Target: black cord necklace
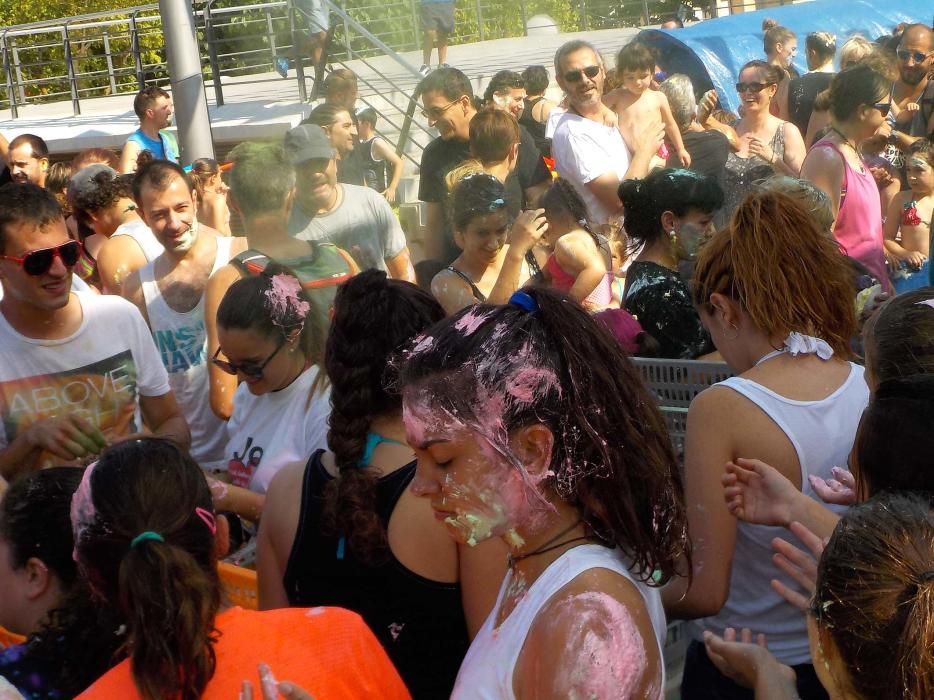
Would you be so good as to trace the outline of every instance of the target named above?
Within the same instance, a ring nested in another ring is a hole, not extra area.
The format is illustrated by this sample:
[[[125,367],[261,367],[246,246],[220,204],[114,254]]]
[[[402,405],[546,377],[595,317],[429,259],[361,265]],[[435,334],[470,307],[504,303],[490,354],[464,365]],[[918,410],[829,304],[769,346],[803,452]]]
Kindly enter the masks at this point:
[[[557,541],[570,532],[583,522],[579,520],[563,530],[536,549],[532,551],[516,555],[509,553],[507,557],[508,568],[513,569],[516,563],[525,559],[554,550],[571,543],[579,541],[590,540],[593,538],[587,535],[573,538],[560,542]]]

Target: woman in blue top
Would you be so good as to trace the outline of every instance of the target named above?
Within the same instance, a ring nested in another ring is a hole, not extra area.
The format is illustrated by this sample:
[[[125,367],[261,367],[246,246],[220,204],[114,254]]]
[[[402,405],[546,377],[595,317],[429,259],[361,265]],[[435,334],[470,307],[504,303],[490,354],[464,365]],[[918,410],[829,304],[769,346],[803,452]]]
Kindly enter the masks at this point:
[[[449,697],[459,667],[469,645],[468,635],[477,631],[494,603],[496,589],[505,572],[506,553],[498,541],[476,548],[452,543],[443,524],[435,519],[427,502],[414,496],[408,488],[417,467],[413,451],[406,443],[401,396],[385,376],[388,358],[405,343],[445,316],[442,307],[428,294],[408,282],[388,279],[383,272],[372,270],[361,273],[338,288],[325,354],[325,368],[331,384],[330,451],[317,450],[305,464],[294,464],[278,472],[268,489],[258,544],[259,595],[261,608],[293,606],[341,606],[359,613],[378,637],[415,699]]]

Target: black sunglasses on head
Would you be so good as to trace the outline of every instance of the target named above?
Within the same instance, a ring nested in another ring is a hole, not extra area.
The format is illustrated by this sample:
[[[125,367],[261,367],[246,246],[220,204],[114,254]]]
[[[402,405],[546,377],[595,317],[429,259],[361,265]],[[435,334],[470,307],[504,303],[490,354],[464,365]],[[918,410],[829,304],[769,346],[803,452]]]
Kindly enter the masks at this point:
[[[248,362],[237,364],[217,358],[222,349],[219,346],[212,359],[212,363],[227,374],[236,375],[240,371],[247,377],[253,379],[258,379],[262,377],[265,368],[287,342],[284,337],[279,343],[275,349],[262,363]]]
[[[47,273],[51,267],[56,257],[60,258],[65,267],[73,267],[81,257],[81,244],[77,241],[72,240],[57,246],[29,251],[21,257],[5,255],[0,255],[0,259],[10,260],[19,264],[26,273],[32,276],[40,276]]]
[[[889,113],[891,106],[891,101],[885,102],[878,102],[871,105],[880,112],[882,117],[886,117]]]
[[[574,83],[582,81],[582,76],[592,79],[598,75],[600,71],[600,67],[596,65],[592,65],[581,69],[566,72],[563,76],[564,80],[569,83]]]

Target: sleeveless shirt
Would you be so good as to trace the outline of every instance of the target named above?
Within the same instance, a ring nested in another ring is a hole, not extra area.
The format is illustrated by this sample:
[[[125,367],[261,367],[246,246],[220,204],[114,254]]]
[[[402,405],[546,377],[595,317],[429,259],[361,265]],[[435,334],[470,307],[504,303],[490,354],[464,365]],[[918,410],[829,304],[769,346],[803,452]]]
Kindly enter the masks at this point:
[[[703,641],[703,629],[709,629],[722,635],[726,627],[747,627],[766,634],[770,651],[785,665],[811,663],[806,618],[771,588],[770,581],[778,578],[793,590],[801,589],[773,564],[771,542],[774,537],[789,537],[786,528],[738,523],[728,599],[718,615],[689,623],[689,634],[694,640]],[[800,464],[802,492],[819,501],[807,478],[812,474],[830,480],[833,466],[845,466],[861,415],[868,402],[869,392],[863,376],[863,368],[850,362],[850,373],[844,382],[826,398],[814,402],[789,399],[753,381],[740,377],[732,377],[716,385],[727,387],[743,396],[765,413],[784,433],[794,448]]]
[[[495,626],[498,611],[512,582],[513,572],[508,573],[501,586],[495,606],[474,640],[461,667],[451,700],[514,700],[513,677],[515,667],[529,631],[540,610],[561,589],[584,572],[596,568],[608,569],[626,578],[637,588],[643,599],[656,636],[659,658],[663,661],[663,648],[666,636],[666,620],[659,590],[637,580],[629,571],[629,563],[619,550],[596,544],[585,544],[568,550],[552,563],[530,586],[523,597],[498,628]],[[658,697],[650,700],[661,700],[664,694],[664,664],[662,663],[662,678]]]
[[[324,605],[344,607],[360,614],[383,645],[415,699],[448,698],[469,643],[459,584],[433,581],[408,570],[389,550],[386,563],[374,566],[359,561],[348,546],[338,557],[342,537],[322,533],[322,515],[325,489],[333,478],[321,463],[322,449],[313,454],[306,465],[302,490],[302,506],[295,538],[283,579],[290,606]],[[414,461],[380,478],[376,485],[376,510],[385,529],[399,499],[414,477],[416,462]]]
[[[844,174],[837,217],[834,226],[834,237],[844,249],[846,255],[862,263],[885,288],[889,287],[888,275],[886,271],[883,238],[882,211],[878,188],[874,178],[867,166],[862,173],[853,168],[835,143],[824,138],[812,148],[829,148],[836,152],[843,162]]]
[[[207,355],[207,340],[204,315],[204,296],[203,292],[194,308],[184,313],[176,311],[167,304],[155,279],[154,261],[140,269],[140,280],[150,327],[157,348],[168,373],[169,383],[189,426],[191,434],[191,456],[202,467],[209,470],[222,470],[226,465],[225,452],[227,438],[225,422],[216,417],[210,407]],[[218,236],[212,275],[227,263],[230,257],[232,238]]]

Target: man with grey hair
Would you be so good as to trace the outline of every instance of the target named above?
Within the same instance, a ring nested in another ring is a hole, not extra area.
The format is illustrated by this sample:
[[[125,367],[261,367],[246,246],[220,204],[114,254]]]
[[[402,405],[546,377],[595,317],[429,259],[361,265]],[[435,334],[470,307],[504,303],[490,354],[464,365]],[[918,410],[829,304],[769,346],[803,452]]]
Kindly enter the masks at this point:
[[[647,174],[651,159],[659,147],[664,132],[661,123],[644,125],[634,142],[637,146],[632,158],[616,124],[615,116],[602,102],[606,74],[601,56],[589,42],[573,40],[559,47],[554,60],[557,82],[567,95],[568,111],[559,118],[553,137],[552,150],[557,169],[577,190],[585,203],[591,223],[597,226],[612,225],[618,221],[622,213],[622,204],[617,193],[621,181],[628,178],[643,177]]]
[[[680,132],[685,146],[691,158],[690,170],[719,179],[727,160],[730,149],[729,141],[725,135],[715,130],[707,130],[697,123],[696,118],[697,109],[693,86],[689,78],[682,74],[675,74],[670,76],[659,86],[659,90],[667,97],[673,116]],[[672,154],[666,165],[675,168],[681,167],[677,154]]]

